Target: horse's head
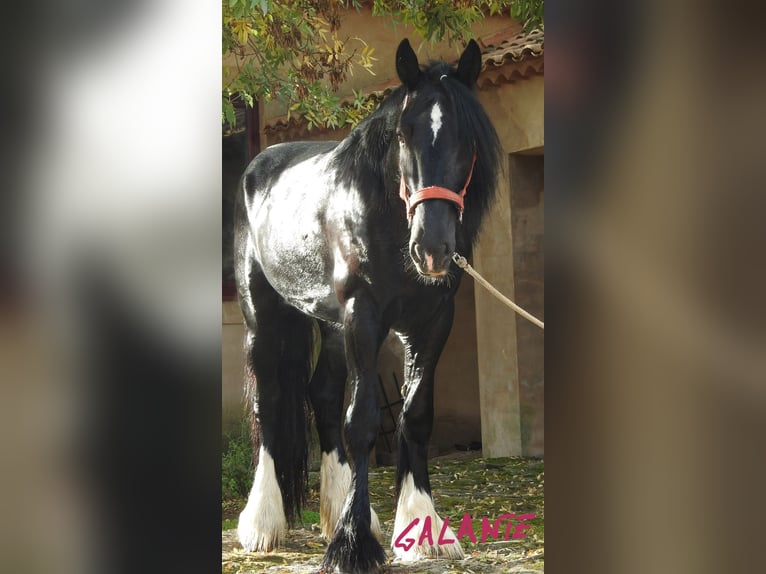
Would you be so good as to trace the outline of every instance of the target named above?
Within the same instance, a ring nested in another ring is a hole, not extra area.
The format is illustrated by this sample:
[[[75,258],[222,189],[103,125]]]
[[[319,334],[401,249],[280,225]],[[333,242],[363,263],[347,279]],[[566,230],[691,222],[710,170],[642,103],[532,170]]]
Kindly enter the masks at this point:
[[[463,133],[458,119],[462,111],[461,95],[474,87],[481,68],[481,54],[478,46],[472,39],[462,54],[456,68],[443,64],[432,65],[425,71],[421,70],[417,57],[406,39],[399,44],[396,56],[397,73],[406,90],[397,130],[399,144],[400,194],[405,203],[410,225],[409,253],[420,275],[437,278],[446,275],[456,244],[456,233],[462,220],[463,199],[472,175],[476,158],[476,143],[469,134]]]

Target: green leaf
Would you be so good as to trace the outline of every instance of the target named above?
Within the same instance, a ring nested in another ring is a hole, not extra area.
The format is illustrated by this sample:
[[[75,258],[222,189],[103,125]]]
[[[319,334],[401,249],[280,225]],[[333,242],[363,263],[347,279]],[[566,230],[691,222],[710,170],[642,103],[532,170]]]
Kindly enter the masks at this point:
[[[224,121],[228,124],[233,127],[236,123],[236,116],[235,112],[234,107],[231,102],[228,98],[224,98],[222,104],[222,109]]]

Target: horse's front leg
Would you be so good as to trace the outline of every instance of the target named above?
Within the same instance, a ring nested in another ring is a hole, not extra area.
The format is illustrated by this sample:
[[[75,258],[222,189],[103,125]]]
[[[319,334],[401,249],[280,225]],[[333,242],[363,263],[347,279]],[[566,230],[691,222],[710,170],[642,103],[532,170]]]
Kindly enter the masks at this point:
[[[380,418],[375,385],[377,381],[377,354],[385,334],[375,302],[365,292],[358,292],[346,302],[344,324],[346,355],[352,387],[351,402],[347,410],[344,430],[349,454],[353,460],[351,487],[323,561],[322,570],[330,573],[337,567],[342,572],[364,573],[374,571],[386,560],[384,550],[371,531],[371,517],[368,488],[369,454],[379,430]]]
[[[396,482],[398,498],[392,545],[395,556],[401,561],[413,561],[421,558],[441,556],[456,559],[463,558],[463,550],[449,525],[442,533],[443,522],[435,510],[429,481],[427,454],[433,419],[434,371],[450,331],[454,312],[454,303],[450,300],[444,309],[433,318],[429,324],[420,326],[404,336],[405,350],[405,396],[399,431],[398,462]]]

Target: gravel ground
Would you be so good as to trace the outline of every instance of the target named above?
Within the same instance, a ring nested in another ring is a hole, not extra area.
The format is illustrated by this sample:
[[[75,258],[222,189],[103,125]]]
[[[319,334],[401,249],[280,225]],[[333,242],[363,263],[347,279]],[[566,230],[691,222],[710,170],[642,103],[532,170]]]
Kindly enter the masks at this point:
[[[463,514],[468,513],[472,515],[474,532],[481,537],[481,517],[485,516],[493,520],[502,513],[534,513],[536,518],[527,521],[531,526],[524,538],[505,541],[488,539],[486,543],[473,544],[465,537],[460,540],[467,557],[459,561],[434,559],[406,565],[394,563],[391,549],[387,549],[388,562],[381,571],[387,573],[482,573],[497,572],[541,574],[544,570],[544,464],[542,460],[520,458],[482,459],[471,453],[456,453],[446,457],[438,457],[429,461],[432,488],[437,510],[442,517],[448,516],[456,533]],[[287,543],[283,547],[268,553],[245,553],[237,542],[236,529],[223,530],[222,572],[247,574],[254,572],[283,573],[317,573],[326,547],[317,524],[306,524],[290,531]],[[370,482],[371,501],[378,514],[389,546],[393,529],[395,504],[393,492],[394,467],[380,467],[371,471]],[[318,473],[310,473],[308,510],[318,511]]]

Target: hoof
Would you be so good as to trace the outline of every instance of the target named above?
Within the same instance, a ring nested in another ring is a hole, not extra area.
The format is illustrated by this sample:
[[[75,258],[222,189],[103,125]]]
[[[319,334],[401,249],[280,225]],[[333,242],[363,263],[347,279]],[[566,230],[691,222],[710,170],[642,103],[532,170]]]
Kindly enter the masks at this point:
[[[370,529],[373,535],[381,544],[384,540],[384,536],[379,519],[374,509],[370,505],[371,521]],[[332,540],[333,535],[338,518],[336,517],[334,522],[331,520],[321,520],[321,535],[328,542]]]
[[[385,553],[381,545],[373,534],[370,528],[365,525],[360,525],[356,528],[349,524],[339,525],[329,545],[322,563],[321,571],[328,574],[337,570],[344,574],[365,574],[379,572],[386,560]]]

